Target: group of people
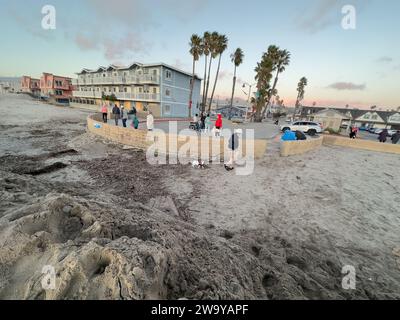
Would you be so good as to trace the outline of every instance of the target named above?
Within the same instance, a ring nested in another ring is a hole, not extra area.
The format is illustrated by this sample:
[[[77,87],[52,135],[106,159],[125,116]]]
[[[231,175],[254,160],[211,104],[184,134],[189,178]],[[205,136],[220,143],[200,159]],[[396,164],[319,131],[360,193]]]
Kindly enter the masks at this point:
[[[112,103],[110,103],[111,112],[114,116],[115,124],[117,127],[119,124],[119,120],[123,121],[122,122],[123,127],[127,127],[128,113],[124,106],[121,103],[120,107],[116,104],[112,105]],[[108,119],[108,111],[109,109],[106,103],[104,103],[101,109],[102,117],[104,123],[107,123]],[[138,129],[139,125],[139,121],[136,115],[136,111],[137,110],[133,109],[133,113],[132,126],[134,129]]]
[[[381,133],[378,136],[379,142],[384,143],[386,143],[388,136],[389,138],[389,133],[387,129],[383,129]],[[399,129],[396,133],[391,136],[391,138],[392,144],[396,144],[399,142],[400,138],[400,131]]]
[[[215,136],[220,136],[220,132],[222,128],[223,123],[222,120],[222,115],[220,114],[217,115],[217,119],[215,123],[214,127],[212,127],[212,122],[210,116],[210,114],[205,115],[205,113],[201,113],[200,118],[198,114],[196,114],[193,118],[193,122],[195,125],[195,130],[207,133],[211,132],[211,130],[215,130],[214,131]]]
[[[389,136],[389,132],[387,129],[383,129],[378,135],[378,139],[380,143],[386,143]],[[352,126],[354,127],[351,127],[349,135],[350,139],[356,139],[359,129],[357,126]],[[392,135],[391,140],[393,144],[397,144],[399,142],[400,138],[400,130],[399,130],[394,134]]]

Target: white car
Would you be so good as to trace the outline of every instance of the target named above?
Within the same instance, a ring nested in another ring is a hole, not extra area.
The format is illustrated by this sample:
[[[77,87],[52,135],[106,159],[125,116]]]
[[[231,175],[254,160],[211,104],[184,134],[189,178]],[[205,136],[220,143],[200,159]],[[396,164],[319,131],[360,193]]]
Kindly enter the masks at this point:
[[[387,129],[388,133],[389,138],[390,137],[396,133],[397,131],[398,130]],[[378,135],[383,132],[384,129],[377,129],[372,133],[377,134],[378,134]]]
[[[322,128],[320,124],[315,122],[305,121],[299,121],[281,126],[281,131],[284,132],[287,130],[296,131],[300,131],[308,134],[312,136],[318,133],[322,133]]]

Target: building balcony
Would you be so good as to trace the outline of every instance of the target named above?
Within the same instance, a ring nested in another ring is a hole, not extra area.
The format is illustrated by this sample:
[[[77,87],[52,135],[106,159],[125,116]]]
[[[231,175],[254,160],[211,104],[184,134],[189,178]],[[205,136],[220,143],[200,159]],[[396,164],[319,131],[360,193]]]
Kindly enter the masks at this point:
[[[74,97],[89,98],[102,98],[102,94],[101,92],[93,91],[74,91],[72,92]]]
[[[117,99],[120,100],[130,100],[137,101],[156,102],[160,102],[160,94],[146,93],[134,93],[124,92],[120,92],[118,93],[114,93]]]
[[[140,93],[120,92],[114,92],[110,93],[106,93],[106,95],[110,95],[114,94],[117,99],[120,100],[145,101],[143,102],[160,102],[160,94],[146,93]],[[101,99],[102,97],[102,92],[96,91],[73,91],[73,96],[75,97],[88,98],[96,98]]]
[[[160,84],[160,76],[148,75],[142,75],[138,76],[118,76],[98,77],[82,79],[73,79],[73,85],[112,85],[135,84]]]

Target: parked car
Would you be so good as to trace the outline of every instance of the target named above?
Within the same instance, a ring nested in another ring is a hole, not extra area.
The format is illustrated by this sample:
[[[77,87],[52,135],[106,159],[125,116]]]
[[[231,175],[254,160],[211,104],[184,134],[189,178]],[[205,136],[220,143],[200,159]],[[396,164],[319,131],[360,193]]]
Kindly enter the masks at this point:
[[[281,126],[281,131],[284,132],[287,130],[296,131],[300,131],[308,134],[311,136],[313,136],[318,133],[322,133],[322,127],[319,123],[307,121],[299,121]]]
[[[388,133],[389,138],[390,137],[395,133],[396,133],[396,130],[387,129]],[[385,129],[379,128],[381,129],[376,129],[373,133],[378,135]]]

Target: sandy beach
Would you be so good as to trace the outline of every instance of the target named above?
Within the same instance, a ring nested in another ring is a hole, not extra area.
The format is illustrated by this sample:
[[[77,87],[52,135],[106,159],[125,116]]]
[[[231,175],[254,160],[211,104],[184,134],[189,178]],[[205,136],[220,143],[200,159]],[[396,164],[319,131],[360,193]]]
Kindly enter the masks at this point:
[[[400,299],[400,259],[399,214],[400,192],[400,156],[327,146],[305,155],[283,158],[279,156],[279,143],[269,139],[267,154],[261,160],[257,160],[253,174],[245,177],[224,170],[223,165],[211,165],[203,170],[181,165],[150,166],[142,151],[125,148],[86,133],[87,111],[52,106],[34,101],[24,95],[0,95],[0,202],[0,299],[321,299]],[[342,288],[342,268],[348,264],[356,269],[356,288],[348,291]],[[51,290],[43,290],[43,266],[52,266],[56,272],[56,287]]]

